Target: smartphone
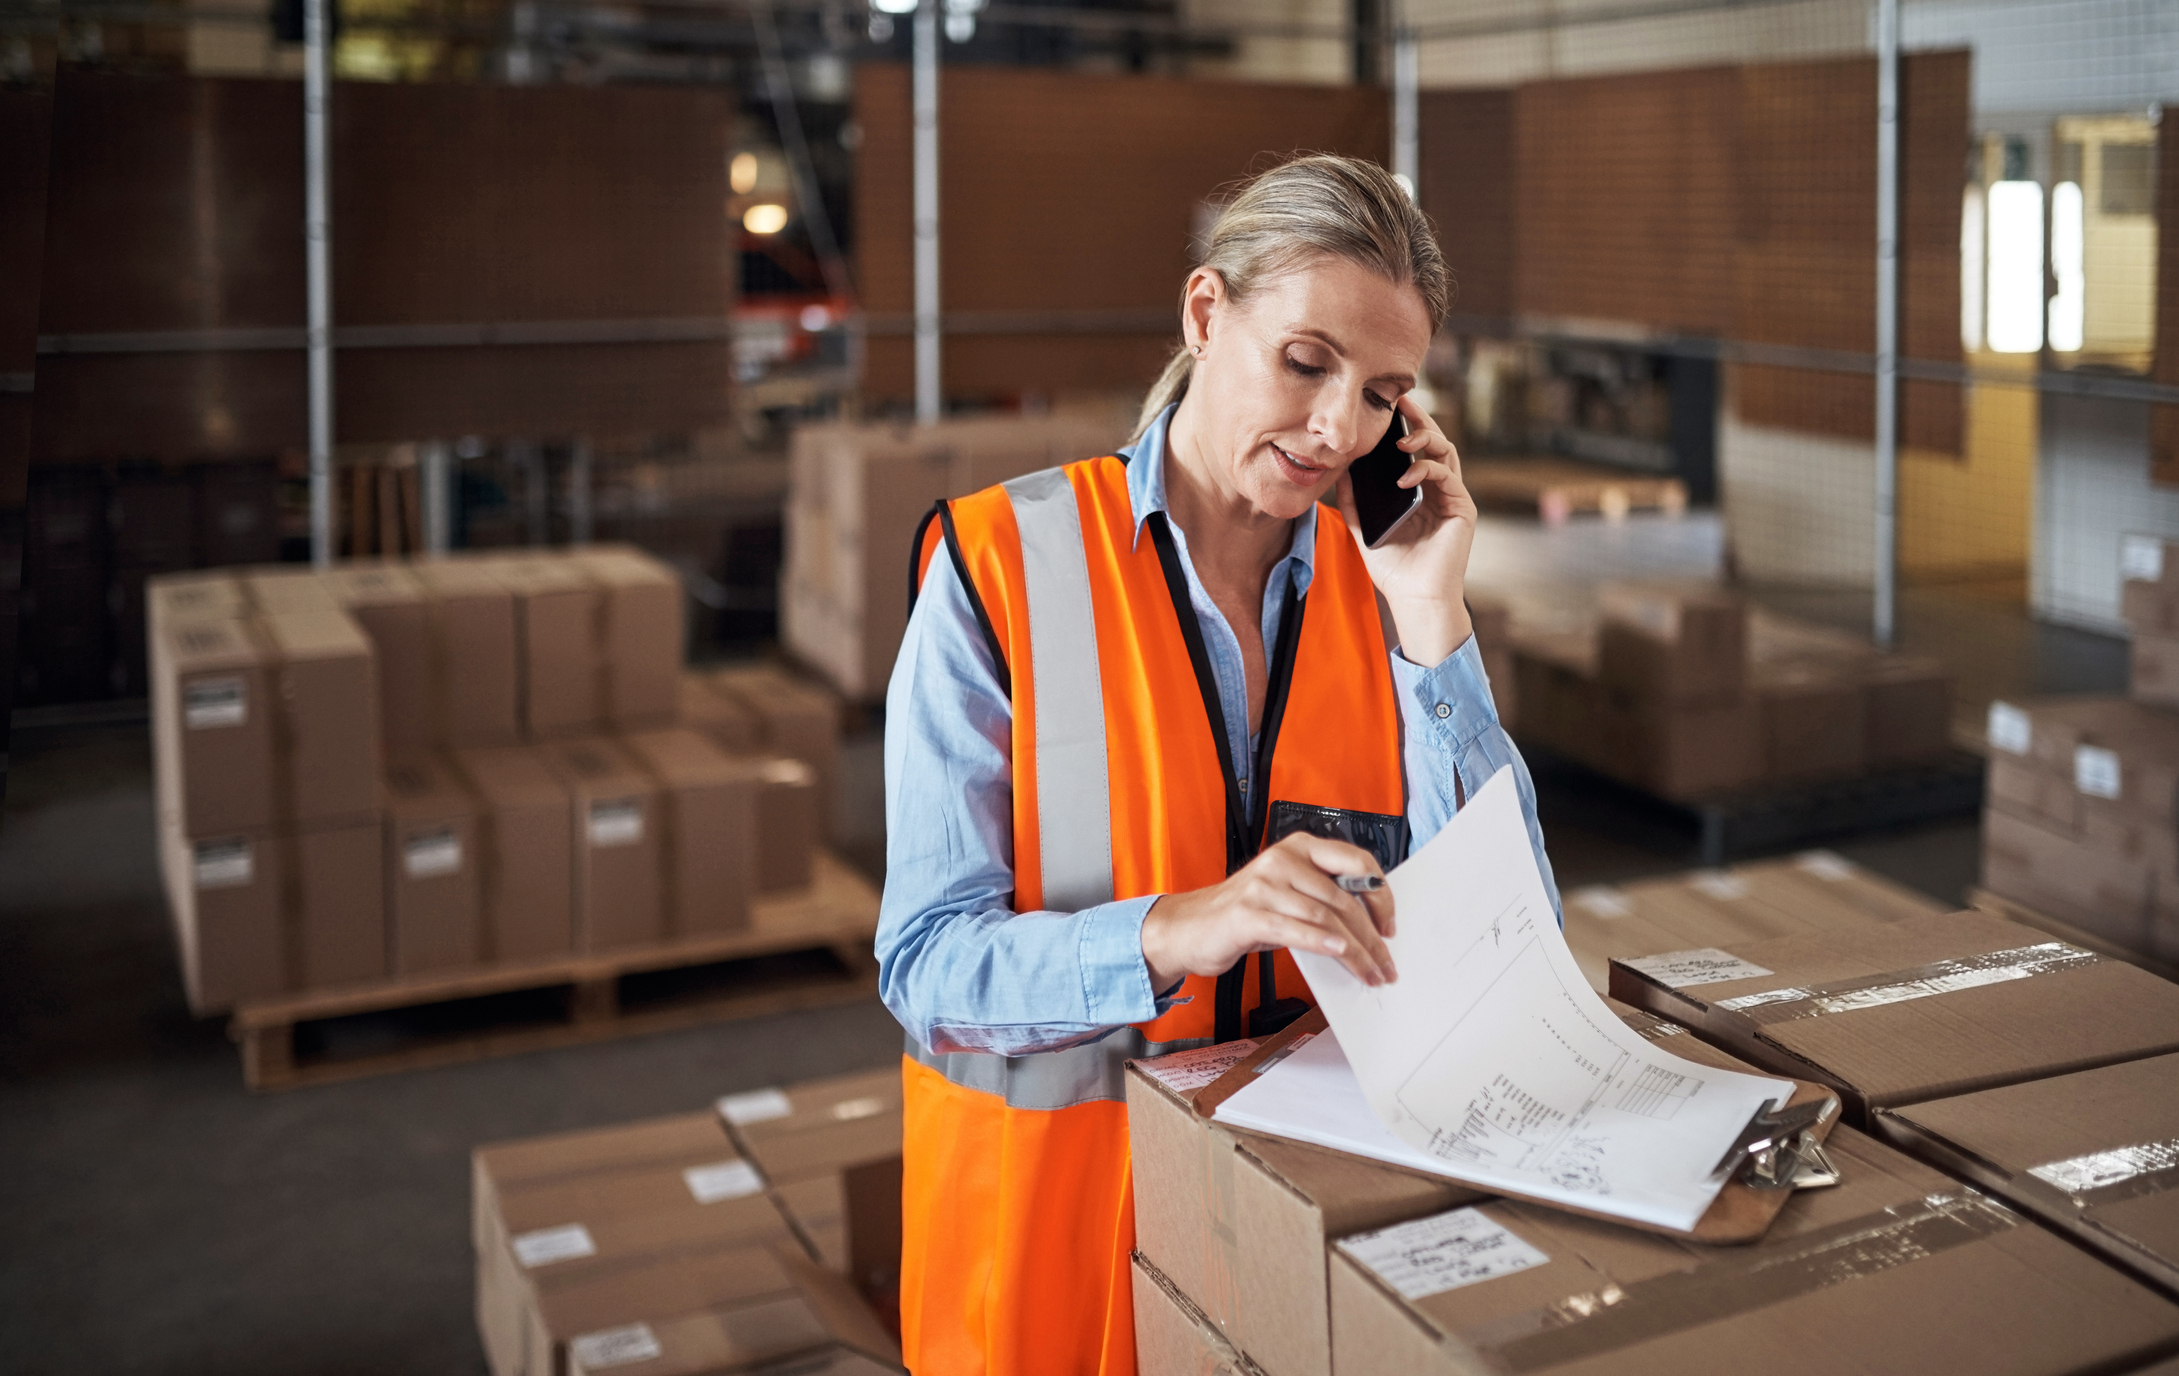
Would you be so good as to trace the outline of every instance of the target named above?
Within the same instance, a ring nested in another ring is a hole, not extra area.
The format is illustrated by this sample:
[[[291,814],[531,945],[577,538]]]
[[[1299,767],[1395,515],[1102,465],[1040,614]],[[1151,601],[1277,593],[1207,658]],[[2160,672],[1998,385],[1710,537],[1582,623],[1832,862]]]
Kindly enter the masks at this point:
[[[1397,447],[1410,432],[1403,414],[1395,413],[1381,441],[1367,454],[1353,463],[1348,470],[1363,542],[1367,548],[1377,548],[1422,504],[1422,485],[1402,490],[1396,483],[1414,463],[1413,456]]]

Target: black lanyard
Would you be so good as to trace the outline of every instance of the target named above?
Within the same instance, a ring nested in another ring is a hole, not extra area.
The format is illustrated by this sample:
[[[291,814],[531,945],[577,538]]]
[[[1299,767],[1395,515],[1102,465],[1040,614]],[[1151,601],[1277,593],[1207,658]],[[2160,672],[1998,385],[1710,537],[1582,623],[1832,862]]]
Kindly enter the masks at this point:
[[[1294,572],[1288,572],[1288,592],[1269,661],[1266,699],[1246,797],[1237,773],[1217,683],[1201,627],[1188,590],[1187,576],[1164,512],[1154,512],[1146,519],[1188,652],[1217,751],[1224,782],[1227,874],[1240,870],[1260,851],[1269,804],[1270,770],[1288,697],[1307,596],[1294,589]],[[1247,961],[1245,956],[1219,976],[1215,1004],[1215,1040],[1226,1043],[1243,1035],[1242,1002]],[[1260,1004],[1266,1008],[1275,1002],[1273,952],[1260,952]]]

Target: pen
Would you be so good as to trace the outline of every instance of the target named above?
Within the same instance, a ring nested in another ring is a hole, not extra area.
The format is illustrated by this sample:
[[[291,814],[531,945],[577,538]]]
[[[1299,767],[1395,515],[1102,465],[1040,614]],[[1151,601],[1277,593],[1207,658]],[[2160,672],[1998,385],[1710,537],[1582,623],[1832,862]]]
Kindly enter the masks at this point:
[[[1377,875],[1340,875],[1335,878],[1339,887],[1348,892],[1358,894],[1380,891],[1385,887],[1384,877]]]

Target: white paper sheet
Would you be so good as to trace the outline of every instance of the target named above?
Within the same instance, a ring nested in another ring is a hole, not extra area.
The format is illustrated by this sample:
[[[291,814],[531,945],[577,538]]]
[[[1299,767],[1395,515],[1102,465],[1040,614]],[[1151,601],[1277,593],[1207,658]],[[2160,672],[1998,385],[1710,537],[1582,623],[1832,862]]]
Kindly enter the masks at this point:
[[[1296,954],[1333,1031],[1289,1055],[1223,1103],[1214,1115],[1222,1121],[1433,1171],[1487,1189],[1504,1190],[1684,1231],[1694,1226],[1720,1187],[1708,1174],[1753,1113],[1793,1092],[1785,1081],[1718,1070],[1677,1058],[1625,1026],[1586,984],[1558,929],[1530,848],[1511,769],[1501,769],[1436,838],[1387,877],[1397,904],[1398,934],[1390,944],[1401,978],[1372,990],[1327,957]]]

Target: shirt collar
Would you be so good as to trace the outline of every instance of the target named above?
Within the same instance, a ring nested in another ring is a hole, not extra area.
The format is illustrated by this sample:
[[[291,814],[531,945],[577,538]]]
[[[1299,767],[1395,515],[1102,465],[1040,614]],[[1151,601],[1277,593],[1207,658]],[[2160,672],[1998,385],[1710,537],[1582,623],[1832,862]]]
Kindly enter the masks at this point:
[[[1143,525],[1152,513],[1169,513],[1165,473],[1167,430],[1177,408],[1178,402],[1168,405],[1152,422],[1136,443],[1118,452],[1127,461],[1127,482],[1135,528],[1135,541],[1139,547]],[[1305,592],[1313,580],[1318,504],[1314,504],[1296,521],[1293,544],[1287,557],[1300,563],[1298,589]]]

